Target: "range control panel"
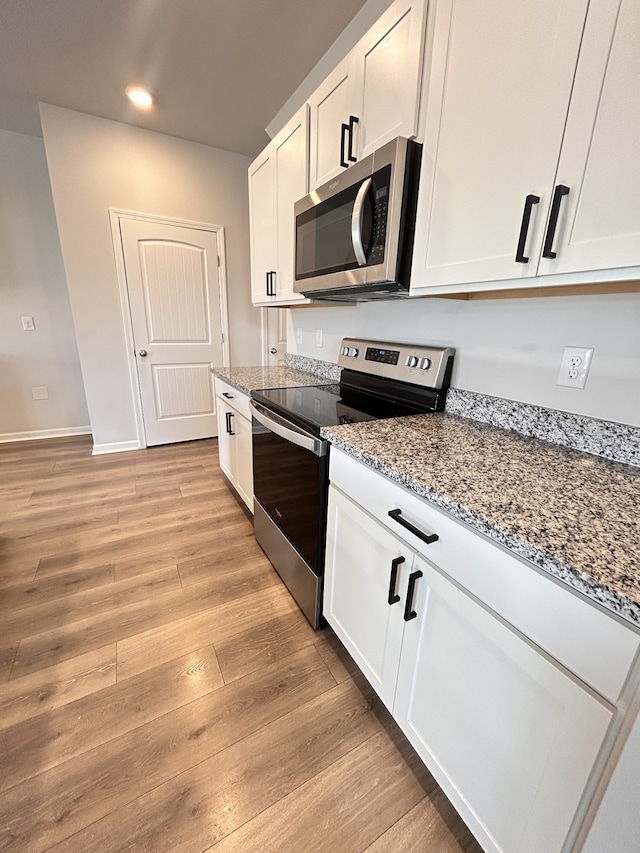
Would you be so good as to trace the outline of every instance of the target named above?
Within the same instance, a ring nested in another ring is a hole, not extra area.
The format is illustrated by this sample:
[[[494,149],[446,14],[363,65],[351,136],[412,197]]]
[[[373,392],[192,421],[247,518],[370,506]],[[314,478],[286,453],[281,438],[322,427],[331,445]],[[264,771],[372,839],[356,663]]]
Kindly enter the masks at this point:
[[[400,344],[345,338],[342,342],[338,362],[339,366],[349,369],[432,388],[440,390],[449,381],[455,349],[424,345]]]

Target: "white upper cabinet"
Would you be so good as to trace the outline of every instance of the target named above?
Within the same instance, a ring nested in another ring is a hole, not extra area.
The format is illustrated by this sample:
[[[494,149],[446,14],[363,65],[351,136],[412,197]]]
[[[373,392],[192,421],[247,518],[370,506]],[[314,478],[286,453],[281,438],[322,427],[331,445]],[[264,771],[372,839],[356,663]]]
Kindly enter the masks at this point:
[[[534,4],[514,3],[509,0],[438,0],[432,22],[433,47],[425,116],[425,137],[411,291],[418,294],[467,283],[512,280],[509,286],[544,284],[546,280],[526,281],[537,275],[640,265],[640,196],[633,191],[640,177],[640,161],[637,155],[640,120],[638,40],[640,9],[629,0],[540,0]]]
[[[308,108],[306,104],[278,134],[249,168],[250,242],[251,250],[252,300],[254,305],[277,305],[309,302],[304,297],[293,292],[294,268],[294,203],[308,192]]]
[[[397,0],[381,17],[360,41],[354,49],[311,96],[310,187],[314,188],[329,180],[358,159],[369,154],[397,136],[413,137],[417,134],[424,28],[425,0]]]
[[[562,202],[553,248],[556,259],[542,257],[538,274],[547,274],[639,265],[640,258],[640,4],[631,0],[591,4],[575,79],[555,185],[569,186],[570,192]]]
[[[270,302],[268,295],[269,274],[275,268],[275,235],[276,213],[275,174],[275,160],[269,146],[249,167],[250,246],[251,268],[252,300],[255,305]]]
[[[310,187],[314,188],[329,180],[349,165],[349,158],[350,117],[356,118],[360,110],[356,84],[356,65],[354,55],[350,54],[346,59],[341,62],[314,93],[309,100],[311,119],[310,148]],[[355,157],[353,150],[350,156]]]

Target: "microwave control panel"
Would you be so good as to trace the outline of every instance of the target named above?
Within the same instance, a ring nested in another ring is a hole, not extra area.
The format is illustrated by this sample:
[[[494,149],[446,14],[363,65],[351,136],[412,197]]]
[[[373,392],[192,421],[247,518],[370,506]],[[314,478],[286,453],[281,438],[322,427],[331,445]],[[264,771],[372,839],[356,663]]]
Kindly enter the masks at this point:
[[[367,254],[367,265],[374,265],[383,263],[384,261],[388,214],[388,203],[391,173],[391,167],[387,166],[372,176],[372,189],[373,201],[371,241],[369,250]]]

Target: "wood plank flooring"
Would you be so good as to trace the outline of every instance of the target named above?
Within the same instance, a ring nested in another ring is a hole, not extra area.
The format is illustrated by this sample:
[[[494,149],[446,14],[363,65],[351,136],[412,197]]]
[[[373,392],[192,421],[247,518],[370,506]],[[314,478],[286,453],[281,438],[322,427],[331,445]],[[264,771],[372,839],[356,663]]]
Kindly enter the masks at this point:
[[[329,629],[313,632],[253,539],[252,524],[219,473],[215,439],[92,458],[90,437],[82,437],[0,445],[0,849],[5,853],[139,851],[266,853],[428,851],[432,853],[481,853],[473,839]]]

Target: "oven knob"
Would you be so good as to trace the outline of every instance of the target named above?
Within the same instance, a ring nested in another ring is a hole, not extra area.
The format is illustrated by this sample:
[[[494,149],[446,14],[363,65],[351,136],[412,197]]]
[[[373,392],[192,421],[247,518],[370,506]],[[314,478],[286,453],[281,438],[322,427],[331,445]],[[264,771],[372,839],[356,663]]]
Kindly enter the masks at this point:
[[[412,355],[407,357],[406,364],[409,368],[414,368],[418,366],[419,360],[417,356]]]
[[[349,354],[349,348],[345,346],[342,348],[341,354],[344,356],[348,356]]]
[[[353,357],[357,357],[360,351],[356,348],[350,348],[348,352],[349,356]]]
[[[422,358],[420,362],[420,368],[424,370],[429,369],[432,363],[430,359],[428,358]]]

